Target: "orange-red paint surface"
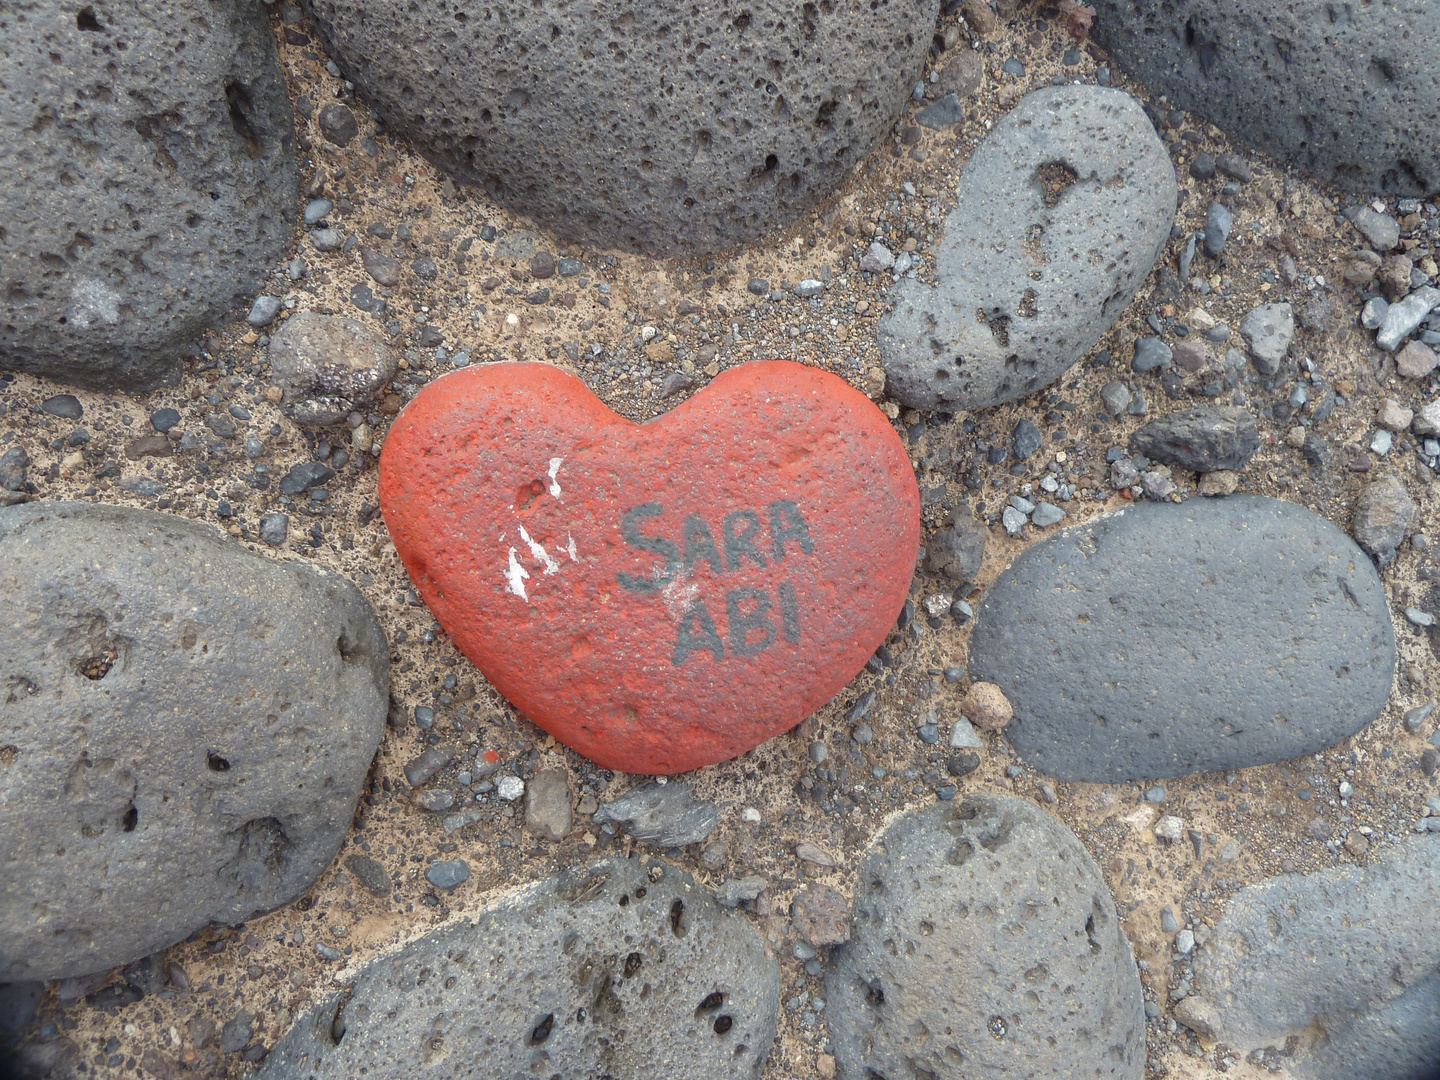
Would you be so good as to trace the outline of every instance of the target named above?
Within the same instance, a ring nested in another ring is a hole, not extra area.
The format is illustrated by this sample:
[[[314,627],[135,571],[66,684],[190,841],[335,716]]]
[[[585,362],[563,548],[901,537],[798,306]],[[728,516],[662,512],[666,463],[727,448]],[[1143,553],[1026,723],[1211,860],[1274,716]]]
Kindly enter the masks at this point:
[[[908,595],[919,544],[919,497],[913,470],[899,437],[874,405],[841,379],[817,369],[779,361],[748,363],[723,373],[685,404],[641,426],[612,413],[575,377],[542,363],[505,363],[466,368],[431,383],[400,413],[383,448],[379,479],[380,503],[397,550],[425,602],[458,647],[527,718],[601,766],[638,774],[673,774],[731,758],[794,726],[843,688],[884,640]]]

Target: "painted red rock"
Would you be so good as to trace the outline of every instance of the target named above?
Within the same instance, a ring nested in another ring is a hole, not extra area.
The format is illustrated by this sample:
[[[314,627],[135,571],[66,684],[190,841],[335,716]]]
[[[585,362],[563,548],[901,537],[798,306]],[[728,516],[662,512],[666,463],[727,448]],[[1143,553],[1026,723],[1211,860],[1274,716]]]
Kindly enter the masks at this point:
[[[379,478],[381,507],[398,552],[426,603],[457,646],[525,716],[577,751],[606,767],[644,775],[682,772],[733,757],[794,726],[843,688],[882,642],[903,605],[915,566],[919,539],[919,496],[910,462],[897,435],[872,403],[833,374],[787,362],[752,362],[722,374],[698,395],[650,423],[638,425],[609,411],[579,379],[546,364],[504,363],[462,369],[427,386],[401,413],[384,445]]]

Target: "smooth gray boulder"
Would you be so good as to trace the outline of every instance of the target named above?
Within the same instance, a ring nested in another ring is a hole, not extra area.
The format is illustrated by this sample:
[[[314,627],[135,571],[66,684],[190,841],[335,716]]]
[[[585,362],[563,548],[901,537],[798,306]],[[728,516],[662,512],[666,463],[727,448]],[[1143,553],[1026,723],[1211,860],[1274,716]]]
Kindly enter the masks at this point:
[[[546,225],[563,241],[663,254],[721,250],[783,226],[835,189],[890,130],[922,72],[938,11],[938,0],[897,0],[884,4],[837,5],[755,0],[742,4],[636,4],[615,0],[566,5],[509,5],[502,14],[481,0],[463,0],[443,5],[306,0],[326,49],[392,129],[411,138],[423,153],[458,178],[482,186],[497,201]]]
[[[276,1045],[253,1080],[348,1080],[360,1076],[439,1080],[480,1072],[497,1080],[525,1077],[672,1077],[687,1080],[758,1079],[776,1033],[780,990],[778,963],[743,917],[725,911],[689,875],[669,863],[637,857],[609,859],[553,875],[494,904],[475,918],[446,927],[366,965],[346,988],[312,1008]]]
[[[1425,196],[1440,190],[1440,99],[1435,86],[1440,9],[1432,0],[1388,0],[1380,5],[1308,0],[1095,0],[1094,37],[1126,72],[1185,111],[1198,114],[1244,142],[1343,189],[1371,194]]]
[[[1440,935],[1435,932],[1435,911],[1440,908],[1440,833],[1407,838],[1361,867],[1343,866],[1309,875],[1285,874],[1241,890],[1227,906],[1208,943],[1195,954],[1195,991],[1175,1008],[1183,1023],[1245,1055],[1256,1049],[1282,1049],[1295,1036],[1300,1050],[1284,1059],[1287,1068],[1301,1080],[1433,1080],[1440,1057]]]
[[[1145,1066],[1145,1024],[1140,976],[1106,883],[1093,859],[1067,827],[1026,800],[1007,796],[976,796],[907,813],[884,830],[863,858],[856,888],[855,931],[849,943],[833,951],[826,983],[827,1019],[840,1080],[873,1080],[875,1076],[957,1080],[1077,1076],[1139,1080]]]
[[[47,980],[104,971],[167,947],[212,922],[237,923],[291,901],[307,890],[340,848],[386,722],[389,650],[372,608],[349,581],[304,562],[279,563],[254,554],[209,526],[149,511],[76,503],[31,503],[0,509],[0,772],[0,981]]]
[[[1161,254],[1176,214],[1177,188],[1173,164],[1137,101],[1121,91],[1093,86],[1064,86],[1035,90],[1004,118],[976,150],[960,181],[959,201],[945,219],[943,236],[936,248],[934,285],[907,275],[890,293],[896,308],[881,320],[878,335],[889,391],[901,403],[918,409],[975,410],[1014,400],[1047,385],[1082,358],[1127,306]]]
[[[1174,503],[1146,503],[1065,531],[1029,547],[1002,573],[980,604],[969,646],[969,675],[1001,686],[1015,713],[1005,733],[1026,760],[1061,780],[1109,783],[1155,779],[1258,765],[1311,754],[1354,734],[1381,714],[1391,690],[1396,648],[1384,589],[1371,559],[1335,525],[1298,505],[1258,496],[1234,495]]]
[[[200,330],[236,308],[248,309],[264,280],[290,245],[297,215],[298,180],[292,111],[265,8],[258,0],[211,3],[200,0],[115,0],[84,6],[59,0],[20,0],[0,8],[0,231],[0,295],[0,366],[102,390],[141,392],[179,378],[181,355],[193,349]]]
[[[272,336],[268,349],[273,383],[283,390],[281,409],[299,424],[329,425],[341,422],[350,412],[363,412],[398,372],[398,358],[382,335],[354,319],[305,311],[290,317]]]

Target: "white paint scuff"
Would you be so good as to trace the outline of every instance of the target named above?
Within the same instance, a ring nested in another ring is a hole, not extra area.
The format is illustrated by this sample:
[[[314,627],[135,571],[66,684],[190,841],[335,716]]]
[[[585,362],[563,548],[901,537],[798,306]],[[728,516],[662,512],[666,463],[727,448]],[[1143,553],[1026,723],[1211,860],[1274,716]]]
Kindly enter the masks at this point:
[[[533,557],[544,565],[544,574],[549,575],[557,573],[560,565],[547,553],[544,547],[532,538],[523,526],[519,526],[521,539],[527,544]]]
[[[528,603],[528,598],[525,587],[523,582],[530,576],[518,559],[516,553],[516,548],[509,547],[508,568],[505,573],[509,591]]]
[[[687,580],[682,570],[661,591],[662,601],[671,619],[678,623],[693,605],[699,591],[698,582]]]
[[[576,545],[573,535],[567,532],[567,537],[568,541],[566,549],[568,556],[572,562],[579,562]]]
[[[561,499],[562,491],[557,479],[558,472],[564,460],[564,457],[554,457],[549,460],[549,466],[548,475],[550,480],[549,489],[549,494],[558,500]]]

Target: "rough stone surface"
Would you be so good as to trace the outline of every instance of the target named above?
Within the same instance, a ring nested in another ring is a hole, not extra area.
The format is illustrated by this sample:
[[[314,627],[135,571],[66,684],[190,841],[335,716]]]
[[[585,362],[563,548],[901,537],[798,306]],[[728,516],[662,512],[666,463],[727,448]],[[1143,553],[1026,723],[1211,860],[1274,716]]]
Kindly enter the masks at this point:
[[[706,1080],[759,1077],[776,1033],[780,986],[778,966],[759,935],[740,917],[726,911],[684,871],[657,860],[614,858],[553,875],[481,912],[365,965],[348,989],[317,1004],[276,1045],[254,1080],[348,1080],[361,1075],[447,1080],[482,1063],[485,1076],[664,1077]]]
[[[398,359],[382,336],[356,320],[306,311],[293,316],[274,334],[268,347],[273,382],[283,390],[282,409],[298,423],[324,425],[339,423],[352,411],[363,411],[398,371]]]
[[[1302,1036],[1303,1050],[1286,1066],[1302,1080],[1432,1080],[1440,1054],[1440,936],[1434,932],[1434,913],[1440,905],[1440,833],[1406,838],[1362,867],[1344,866],[1308,875],[1284,874],[1244,889],[1230,901],[1205,947],[1196,954],[1194,993],[1176,1008],[1177,1018],[1245,1054],[1256,1048],[1283,1047],[1290,1036]],[[1312,1024],[1325,1036],[1320,1041],[1307,1038]]]
[[[1366,485],[1357,502],[1353,526],[1353,536],[1366,551],[1385,562],[1392,558],[1405,537],[1417,510],[1415,503],[1401,480],[1387,474]]]
[[[1275,375],[1284,360],[1295,331],[1292,305],[1286,303],[1265,304],[1249,312],[1241,322],[1239,329],[1248,346],[1251,359],[1257,373],[1266,378]]]
[[[1219,407],[1188,410],[1172,413],[1156,419],[1135,432],[1130,441],[1131,450],[1155,461],[1196,472],[1209,472],[1225,469],[1243,469],[1259,448],[1258,420],[1247,410],[1236,407]]]
[[[247,307],[289,244],[297,212],[298,180],[291,109],[264,7],[256,0],[218,5],[191,0],[115,0],[88,8],[55,0],[22,0],[0,9],[0,65],[6,88],[0,99],[0,216],[4,257],[0,264],[0,365],[97,389],[139,391],[179,378],[181,352],[192,347],[199,330],[233,309]]]
[[[384,728],[388,696],[388,648],[373,611],[352,584],[303,562],[279,563],[253,555],[208,526],[147,511],[72,503],[35,503],[0,509],[0,668],[7,676],[0,743],[13,747],[0,828],[0,980],[60,978],[105,970],[165,948],[212,921],[236,923],[302,895],[331,860],[351,824],[355,804]]]
[[[1090,855],[1066,826],[1023,799],[1001,796],[937,804],[905,815],[888,827],[866,854],[858,877],[854,939],[834,952],[826,984],[827,1018],[841,1080],[869,1080],[873,1077],[1098,1077],[1140,1080],[1145,1064],[1145,1025],[1139,973],[1104,879]]]
[[[1021,554],[986,593],[970,643],[970,675],[1000,684],[1016,713],[1005,734],[1036,767],[1064,781],[1106,782],[1155,779],[1290,760],[1335,744],[1378,717],[1390,693],[1395,647],[1384,590],[1371,560],[1330,522],[1294,504],[1256,496],[1240,496],[1140,505],[1036,543]]]
[[[957,582],[963,583],[974,579],[980,572],[989,535],[988,527],[977,519],[964,507],[953,513],[949,525],[938,531],[926,546],[927,569]]]
[[[525,788],[525,827],[534,835],[550,841],[561,841],[569,836],[573,819],[569,781],[566,773],[558,769],[548,769],[537,772]]]
[[[658,847],[678,847],[701,842],[714,832],[720,823],[721,809],[717,804],[694,799],[689,782],[673,782],[666,784],[651,783],[633,790],[599,808],[603,820],[624,825],[632,837]]]
[[[1148,118],[1133,99],[1121,91],[1089,86],[1064,86],[1033,91],[995,127],[966,166],[956,207],[948,214],[936,255],[936,286],[907,276],[892,291],[896,309],[883,318],[878,332],[889,393],[914,408],[978,409],[1017,399],[1049,383],[1078,361],[1123,311],[1159,257],[1174,221],[1177,188],[1173,167]]]
[[[790,362],[753,362],[725,372],[683,404],[641,427],[609,411],[580,380],[546,364],[501,363],[465,368],[428,384],[395,420],[380,459],[379,496],[389,530],[420,595],[460,649],[523,714],[570,747],[604,766],[642,775],[682,772],[735,756],[794,726],[840,691],[882,644],[905,602],[919,547],[919,493],[904,445],[876,405],[834,375]]]
[[[459,177],[484,186],[497,201],[548,224],[560,239],[655,253],[724,248],[783,225],[836,187],[889,130],[922,71],[939,0],[913,0],[840,8],[764,0],[696,6],[632,5],[613,0],[566,8],[514,7],[502,19],[477,0],[448,5],[376,5],[357,0],[312,0],[308,5],[328,50],[392,129],[411,136],[429,156]]]
[[[1440,9],[1430,0],[1395,0],[1378,7],[1323,3],[1318,0],[1281,0],[1261,5],[1242,0],[1097,0],[1094,36],[1124,70],[1181,109],[1201,115],[1244,142],[1345,189],[1369,194],[1430,195],[1440,188],[1440,100],[1434,92],[1435,42],[1440,39]]]

